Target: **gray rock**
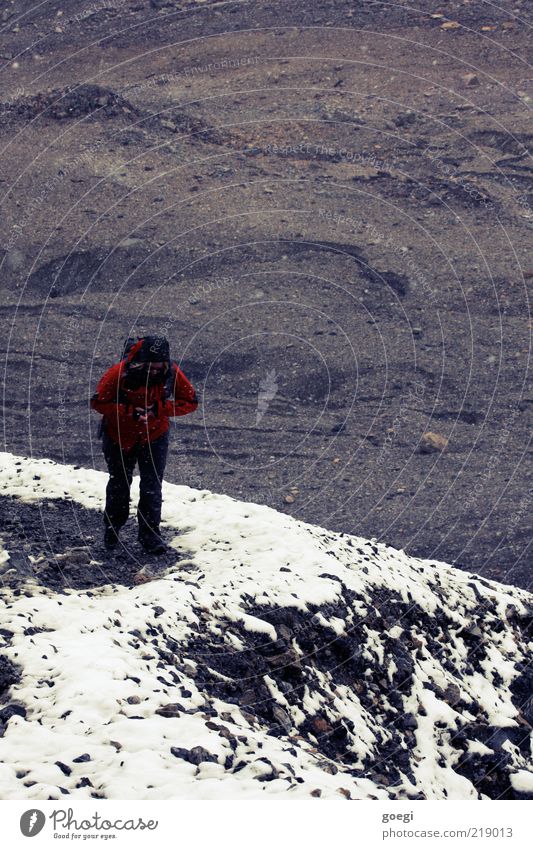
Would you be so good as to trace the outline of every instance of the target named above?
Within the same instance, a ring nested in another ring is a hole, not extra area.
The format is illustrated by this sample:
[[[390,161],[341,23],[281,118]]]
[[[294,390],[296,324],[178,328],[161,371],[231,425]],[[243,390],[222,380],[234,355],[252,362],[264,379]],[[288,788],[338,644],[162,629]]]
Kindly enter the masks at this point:
[[[188,761],[189,750],[179,747],[171,747],[171,752],[174,756],[184,760]]]
[[[416,729],[418,726],[416,718],[413,714],[406,713],[397,724],[400,725],[405,729]]]
[[[174,717],[179,716],[180,713],[185,711],[185,707],[178,703],[170,703],[160,707],[156,709],[155,713],[166,718],[170,718]]]
[[[457,705],[461,698],[461,694],[459,686],[454,683],[450,683],[447,687],[443,694],[442,698],[446,702],[451,706]]]
[[[18,704],[9,704],[0,710],[0,722],[7,723],[10,718],[15,715],[26,717],[26,710],[24,706]]]
[[[125,239],[120,242],[120,248],[146,247],[147,247],[146,242],[142,239],[134,237],[130,237]]]
[[[287,711],[280,706],[275,703],[272,708],[272,714],[275,720],[282,726],[284,730],[288,733],[292,730],[293,724],[291,719]]]
[[[175,756],[187,761],[192,764],[198,765],[204,762],[218,762],[218,758],[210,753],[204,748],[200,746],[196,746],[190,750],[179,747],[171,747],[171,753]]]
[[[71,774],[72,770],[68,765],[60,761],[56,761],[55,764],[61,771],[65,776],[69,776]]]
[[[318,761],[318,765],[321,770],[329,774],[334,775],[338,773],[338,769],[336,765],[332,762],[328,761]]]
[[[200,746],[196,746],[190,750],[188,758],[189,762],[198,765],[203,762],[218,762],[218,758],[214,755],[210,753],[204,748]]]

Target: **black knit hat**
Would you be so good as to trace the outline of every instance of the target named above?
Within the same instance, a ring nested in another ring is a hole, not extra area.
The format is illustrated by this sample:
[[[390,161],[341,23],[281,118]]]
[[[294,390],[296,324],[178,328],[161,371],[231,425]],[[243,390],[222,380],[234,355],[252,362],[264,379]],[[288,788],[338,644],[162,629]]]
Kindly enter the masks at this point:
[[[170,362],[170,357],[169,342],[165,336],[150,336],[143,337],[142,347],[135,356],[135,360],[142,362]]]

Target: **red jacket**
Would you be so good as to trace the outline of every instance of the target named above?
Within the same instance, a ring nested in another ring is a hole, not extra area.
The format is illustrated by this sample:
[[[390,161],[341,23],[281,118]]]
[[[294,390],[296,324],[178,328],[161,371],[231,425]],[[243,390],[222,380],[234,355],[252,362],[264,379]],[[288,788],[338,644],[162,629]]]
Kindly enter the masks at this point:
[[[124,380],[126,365],[136,352],[132,348],[127,359],[117,363],[107,370],[98,383],[97,390],[90,402],[91,408],[103,415],[107,433],[112,440],[120,444],[123,450],[128,451],[138,442],[142,444],[157,439],[169,429],[169,416],[182,416],[195,411],[198,405],[195,390],[176,363],[171,361],[175,376],[173,386],[173,395],[165,401],[164,396],[165,388],[164,384],[144,385],[137,389],[124,388]],[[136,407],[146,408],[150,406],[157,401],[157,411],[155,416],[150,416],[147,421],[136,420],[133,415]]]

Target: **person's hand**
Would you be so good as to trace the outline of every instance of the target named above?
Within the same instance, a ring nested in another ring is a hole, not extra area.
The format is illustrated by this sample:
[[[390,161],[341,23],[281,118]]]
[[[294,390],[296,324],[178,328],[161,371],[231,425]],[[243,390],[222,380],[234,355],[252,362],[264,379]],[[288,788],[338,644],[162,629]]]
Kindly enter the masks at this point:
[[[150,405],[152,406],[146,408],[142,407],[136,407],[134,411],[134,418],[139,421],[146,423],[154,418],[155,418],[155,404]]]

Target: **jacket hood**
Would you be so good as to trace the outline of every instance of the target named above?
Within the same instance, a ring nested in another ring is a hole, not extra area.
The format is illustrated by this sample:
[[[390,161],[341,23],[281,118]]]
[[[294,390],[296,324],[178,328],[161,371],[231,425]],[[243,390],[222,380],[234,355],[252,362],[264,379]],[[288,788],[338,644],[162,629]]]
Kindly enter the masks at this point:
[[[129,364],[134,360],[143,362],[156,361],[165,362],[170,365],[170,356],[169,343],[165,336],[155,336],[149,335],[138,339],[131,347],[126,358],[126,363]]]

